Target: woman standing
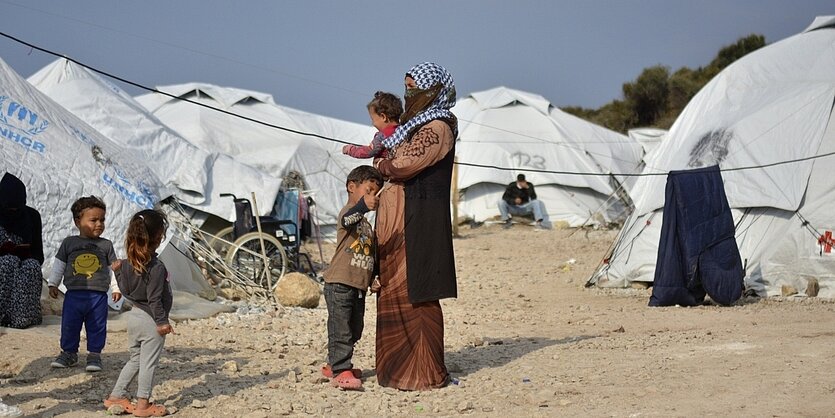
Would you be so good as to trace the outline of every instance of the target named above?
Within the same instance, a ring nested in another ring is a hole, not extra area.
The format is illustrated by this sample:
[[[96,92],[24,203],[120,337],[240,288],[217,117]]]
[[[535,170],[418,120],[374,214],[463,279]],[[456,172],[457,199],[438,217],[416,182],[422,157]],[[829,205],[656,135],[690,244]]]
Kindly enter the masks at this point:
[[[433,63],[422,63],[410,69],[405,78],[405,110],[399,127],[384,143],[388,149],[393,144],[398,144],[390,159],[375,159],[375,166],[391,183],[381,192],[377,220],[378,250],[381,288],[377,297],[376,373],[379,384],[404,390],[423,390],[445,386],[450,380],[444,361],[444,326],[440,299],[457,296],[449,201],[455,139],[457,135],[457,118],[448,110],[455,104],[456,96],[453,79],[443,67]]]

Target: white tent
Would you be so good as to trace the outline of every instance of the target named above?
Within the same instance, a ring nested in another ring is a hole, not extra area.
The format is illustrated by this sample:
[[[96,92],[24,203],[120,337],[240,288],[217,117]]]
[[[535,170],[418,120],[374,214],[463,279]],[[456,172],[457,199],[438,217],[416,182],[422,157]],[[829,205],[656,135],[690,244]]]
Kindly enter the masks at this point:
[[[27,188],[27,204],[40,212],[43,224],[43,237],[46,271],[61,242],[66,236],[77,234],[69,208],[77,198],[91,194],[102,198],[107,206],[107,224],[104,236],[113,241],[118,254],[124,254],[124,234],[130,218],[137,211],[151,207],[170,194],[150,169],[129,150],[117,145],[29,84],[0,59],[0,153],[2,157],[0,172],[9,172],[21,179]]]
[[[649,153],[661,143],[668,132],[662,129],[654,128],[634,128],[627,131],[629,137],[640,143],[644,150],[645,154]]]
[[[259,122],[307,133],[311,133],[352,143],[363,144],[370,142],[374,132],[373,128],[308,113],[277,105],[269,94],[205,84],[191,83],[157,88],[166,93],[251,119],[247,120],[228,114],[156,93],[141,96],[136,99],[164,123],[192,143],[205,150],[226,153],[239,161],[257,168],[277,177],[283,177],[293,171],[300,173],[317,204],[319,222],[324,225],[335,225],[338,213],[346,201],[345,180],[349,171],[354,167],[372,162],[353,159],[341,153],[342,144],[315,137],[291,132],[264,125]]]
[[[726,193],[735,218],[737,241],[746,270],[746,286],[762,295],[779,295],[784,284],[803,292],[812,279],[817,279],[822,297],[835,297],[835,254],[832,250],[831,232],[835,226],[835,211],[831,206],[835,198],[835,179],[830,172],[835,156],[815,157],[835,152],[835,119],[832,112],[835,95],[835,17],[820,17],[805,31],[751,53],[723,70],[694,97],[673,125],[665,139],[648,159],[645,173],[665,173],[669,171],[720,165]],[[652,282],[658,248],[666,176],[640,178],[631,193],[637,209],[627,221],[608,258],[589,281],[602,286],[624,286],[633,281]]]
[[[254,191],[259,199],[269,202],[274,201],[280,185],[280,179],[238,162],[225,154],[202,150],[179,136],[161,122],[121,89],[85,68],[62,58],[48,65],[27,80],[44,93],[116,143],[132,151],[167,185],[171,188],[179,201],[190,207],[232,221],[235,217],[232,199],[219,197],[219,193],[231,193],[241,196],[247,196]],[[265,204],[261,214],[269,213],[271,206]]]
[[[462,197],[459,207],[459,215],[481,220],[498,215],[497,205],[507,184],[515,180],[517,173],[524,173],[529,181],[535,184],[538,198],[543,201],[552,222],[560,221],[572,226],[612,221],[625,217],[625,207],[618,195],[620,186],[627,178],[610,176],[614,173],[632,173],[638,170],[643,153],[640,144],[625,136],[598,126],[566,113],[553,106],[543,96],[502,87],[474,93],[459,101],[452,111],[459,119],[459,138],[456,151],[459,164],[458,173],[458,184]],[[465,165],[468,164],[516,168],[513,172]],[[596,173],[600,176],[573,175],[547,172],[547,171]]]

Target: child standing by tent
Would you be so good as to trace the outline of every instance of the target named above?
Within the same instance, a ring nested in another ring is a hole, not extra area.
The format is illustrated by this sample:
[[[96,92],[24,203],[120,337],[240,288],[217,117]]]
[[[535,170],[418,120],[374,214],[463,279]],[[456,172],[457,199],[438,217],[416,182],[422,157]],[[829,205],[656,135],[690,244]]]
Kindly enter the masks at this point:
[[[114,405],[120,405],[128,412],[141,417],[166,415],[167,411],[163,405],[152,404],[148,401],[152,392],[154,374],[162,352],[166,334],[174,332],[168,317],[172,306],[173,298],[166,267],[157,257],[156,250],[164,239],[168,224],[164,214],[155,210],[143,210],[133,216],[128,227],[125,245],[127,253],[127,260],[117,262],[115,267],[117,280],[126,298],[134,304],[134,309],[126,313],[128,324],[127,328],[130,358],[122,370],[111,394],[104,402],[105,407],[109,408]],[[137,402],[134,406],[127,397],[126,388],[138,374]]]
[[[362,386],[359,369],[353,369],[352,358],[355,343],[360,339],[364,327],[365,295],[370,284],[375,265],[376,240],[370,224],[364,216],[365,213],[376,209],[379,199],[377,193],[383,185],[383,177],[374,167],[363,165],[352,170],[347,177],[348,201],[340,212],[337,233],[337,247],[330,265],[323,274],[325,282],[324,292],[328,313],[327,327],[328,337],[328,366],[323,367],[322,372],[326,377],[332,377],[332,385],[344,389],[359,390]]]
[[[368,103],[367,108],[373,126],[378,129],[369,145],[364,146],[350,145],[343,146],[343,153],[359,159],[372,158],[378,157],[385,158],[387,153],[383,141],[394,133],[398,125],[399,119],[403,112],[403,108],[402,103],[399,97],[391,93],[379,91],[376,92],[372,101]],[[389,148],[393,148],[396,144]]]
[[[78,362],[78,353],[82,324],[87,333],[87,351],[86,372],[96,372],[102,369],[101,354],[106,342],[106,329],[108,309],[107,298],[107,290],[111,290],[114,303],[122,298],[110,265],[116,261],[116,255],[111,241],[101,237],[105,226],[106,204],[96,196],[88,196],[76,200],[71,207],[72,216],[79,233],[64,239],[53,261],[53,271],[48,281],[50,297],[57,298],[59,293],[58,287],[62,281],[67,289],[63,305],[60,342],[61,352],[50,366],[57,368],[74,367]]]

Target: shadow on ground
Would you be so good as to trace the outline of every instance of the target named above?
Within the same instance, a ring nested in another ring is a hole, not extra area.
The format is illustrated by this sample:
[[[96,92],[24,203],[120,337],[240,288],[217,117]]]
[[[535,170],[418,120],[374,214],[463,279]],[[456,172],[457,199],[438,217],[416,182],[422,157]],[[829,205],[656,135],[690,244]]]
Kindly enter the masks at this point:
[[[8,381],[8,387],[17,386],[20,390],[15,394],[9,394],[4,397],[6,403],[21,405],[34,400],[43,407],[23,412],[40,416],[50,416],[76,411],[93,413],[104,412],[103,400],[110,393],[123,365],[127,362],[129,355],[127,351],[113,353],[104,353],[102,357],[105,367],[103,372],[87,373],[84,368],[84,354],[79,355],[79,366],[65,369],[51,369],[52,357],[43,357],[29,363],[13,378]],[[235,350],[226,350],[177,347],[173,349],[165,348],[155,379],[156,383],[184,377],[179,370],[188,370],[187,379],[199,378],[199,382],[179,389],[178,393],[156,400],[161,403],[166,402],[180,409],[190,405],[195,400],[205,401],[219,395],[232,395],[251,387],[268,383],[285,375],[280,372],[276,373],[251,375],[240,373],[226,373],[219,370],[224,363],[234,360],[241,369],[249,362]],[[58,379],[67,381],[61,388],[45,392],[38,390],[40,382],[49,379]],[[136,385],[135,381],[127,388],[131,396],[135,395]]]
[[[589,339],[601,337],[598,335],[581,335],[579,336],[571,336],[560,339],[552,339],[540,337],[526,337],[511,339],[493,339],[485,338],[483,345],[472,347],[467,347],[455,352],[446,352],[445,359],[448,366],[452,365],[450,373],[458,377],[463,377],[482,369],[500,367],[533,352],[550,346],[570,344]]]

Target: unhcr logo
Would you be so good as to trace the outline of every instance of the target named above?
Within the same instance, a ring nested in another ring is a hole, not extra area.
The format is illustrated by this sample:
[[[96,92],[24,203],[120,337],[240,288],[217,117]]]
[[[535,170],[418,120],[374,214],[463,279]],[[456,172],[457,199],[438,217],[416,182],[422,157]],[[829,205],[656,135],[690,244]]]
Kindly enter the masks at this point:
[[[39,118],[39,115],[26,107],[19,102],[12,100],[8,96],[0,95],[0,136],[25,148],[43,154],[47,145],[33,138],[48,129],[49,123],[47,120]]]
[[[124,199],[145,209],[153,209],[156,200],[153,193],[146,183],[140,180],[134,185],[124,170],[117,165],[111,162],[108,167],[113,170],[113,174],[108,174],[107,169],[102,171],[102,181],[118,192]]]
[[[118,173],[115,177],[110,175],[106,172],[102,172],[102,181],[114,189],[126,200],[144,209],[153,209],[154,205],[154,200],[153,196],[147,195],[132,189],[129,182],[121,183],[119,177]]]

